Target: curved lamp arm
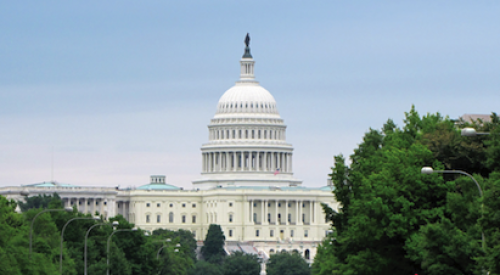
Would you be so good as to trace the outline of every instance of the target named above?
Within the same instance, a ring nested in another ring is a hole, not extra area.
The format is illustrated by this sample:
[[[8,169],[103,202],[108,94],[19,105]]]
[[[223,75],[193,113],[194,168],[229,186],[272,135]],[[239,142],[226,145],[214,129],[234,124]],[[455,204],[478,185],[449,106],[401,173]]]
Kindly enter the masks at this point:
[[[63,274],[62,270],[63,252],[63,247],[64,233],[66,228],[69,223],[75,220],[99,220],[100,218],[96,216],[96,217],[91,218],[85,217],[78,217],[71,219],[63,226],[61,234],[60,254],[60,273],[61,275]]]
[[[108,225],[115,226],[119,224],[117,223],[119,222],[115,221],[111,224],[107,223],[104,223],[96,224],[90,227],[85,236],[84,247],[84,275],[87,275],[87,242],[88,236],[90,232],[94,227],[104,225]]]
[[[111,240],[113,235],[118,232],[129,231],[137,231],[137,228],[133,227],[135,228],[129,229],[119,229],[112,232],[108,238],[107,243],[107,273],[105,274],[109,275],[109,262],[110,246]]]
[[[29,256],[31,260],[32,250],[32,241],[33,229],[34,223],[38,216],[44,213],[49,212],[62,212],[60,211],[72,212],[73,210],[73,208],[69,207],[67,207],[63,209],[47,209],[40,212],[36,214],[31,222],[30,228],[29,245]]]

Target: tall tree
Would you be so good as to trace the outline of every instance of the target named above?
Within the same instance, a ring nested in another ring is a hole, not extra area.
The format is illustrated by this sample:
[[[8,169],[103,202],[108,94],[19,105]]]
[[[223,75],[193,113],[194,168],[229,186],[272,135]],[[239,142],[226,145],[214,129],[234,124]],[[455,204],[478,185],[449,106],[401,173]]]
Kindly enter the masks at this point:
[[[260,266],[258,256],[253,254],[248,254],[241,252],[236,252],[225,258],[223,266],[223,275],[260,275]]]
[[[267,266],[267,275],[282,275],[284,274],[289,275],[309,275],[311,272],[308,264],[301,255],[295,252],[291,253],[285,252],[279,252],[270,256]]]
[[[211,224],[207,232],[203,247],[201,249],[201,254],[205,260],[211,263],[221,263],[226,255],[225,250],[224,252],[225,237],[220,225]]]

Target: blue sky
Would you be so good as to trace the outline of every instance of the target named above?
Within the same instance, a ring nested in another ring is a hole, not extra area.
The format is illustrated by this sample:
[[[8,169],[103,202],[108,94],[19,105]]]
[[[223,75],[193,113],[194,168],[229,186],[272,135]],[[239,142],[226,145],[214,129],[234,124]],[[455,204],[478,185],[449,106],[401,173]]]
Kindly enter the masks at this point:
[[[165,174],[169,183],[190,189],[192,180],[199,178],[201,166],[200,146],[208,140],[207,124],[214,114],[218,99],[239,78],[239,58],[243,55],[245,33],[250,32],[252,53],[256,62],[256,78],[276,98],[281,116],[288,126],[287,139],[295,148],[293,164],[296,178],[303,179],[306,186],[324,186],[335,154],[350,155],[370,127],[378,130],[389,117],[401,126],[405,113],[414,105],[419,113],[436,112],[455,118],[467,113],[500,112],[500,35],[500,1],[319,1],[314,3],[302,1],[3,1],[0,7],[0,186],[17,185],[54,180],[78,185],[137,186],[148,183],[150,174]]]

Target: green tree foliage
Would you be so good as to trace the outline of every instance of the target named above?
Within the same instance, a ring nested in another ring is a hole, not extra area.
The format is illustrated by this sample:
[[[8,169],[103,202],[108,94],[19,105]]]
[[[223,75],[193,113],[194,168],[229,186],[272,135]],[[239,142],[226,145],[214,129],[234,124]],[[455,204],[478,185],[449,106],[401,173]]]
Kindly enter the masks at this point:
[[[479,274],[484,267],[493,273],[499,258],[495,253],[498,249],[498,240],[494,241],[500,224],[493,222],[497,221],[500,195],[495,182],[487,178],[496,169],[496,157],[500,155],[500,136],[462,137],[453,122],[439,114],[428,114],[421,118],[413,107],[406,115],[403,127],[399,129],[391,119],[379,131],[371,129],[365,135],[362,142],[351,157],[352,164],[348,168],[342,156],[337,155],[331,177],[335,186],[334,195],[341,205],[338,213],[324,206],[325,213],[332,222],[335,230],[330,240],[319,247],[313,270],[315,274]],[[420,170],[424,166],[431,166],[435,169],[459,169],[474,173],[481,183],[485,192],[484,218],[481,218],[481,200],[475,185],[470,179],[452,174],[421,175]],[[493,123],[465,124],[461,127],[472,126],[481,131],[496,132],[500,123],[494,113],[492,117]],[[481,224],[485,232],[489,253],[483,254],[481,247]]]
[[[180,229],[178,231],[174,231],[166,229],[158,229],[153,231],[153,236],[157,239],[166,239],[168,238],[172,240],[180,240],[176,243],[180,243],[183,250],[191,258],[193,262],[196,262],[196,254],[197,244],[194,236],[191,231]]]
[[[18,203],[20,208],[22,212],[24,212],[30,209],[36,209],[41,208],[45,209],[49,208],[62,208],[62,201],[60,197],[57,193],[53,193],[53,195],[40,194],[37,196],[33,196],[25,198],[25,202],[19,201]],[[49,206],[50,203],[50,207]]]
[[[221,263],[226,255],[224,249],[225,237],[220,225],[212,224],[209,227],[204,243],[204,245],[201,249],[201,253],[205,261],[212,263]]]
[[[191,275],[223,275],[223,271],[221,266],[218,264],[212,263],[205,261],[197,261],[193,269],[190,270],[188,274]]]
[[[307,275],[311,274],[311,269],[310,271],[309,264],[297,253],[279,252],[270,256],[267,266],[266,270],[268,275]]]
[[[250,254],[246,254],[242,252],[236,252],[225,258],[223,268],[223,275],[260,275],[260,267],[259,260],[257,255]]]

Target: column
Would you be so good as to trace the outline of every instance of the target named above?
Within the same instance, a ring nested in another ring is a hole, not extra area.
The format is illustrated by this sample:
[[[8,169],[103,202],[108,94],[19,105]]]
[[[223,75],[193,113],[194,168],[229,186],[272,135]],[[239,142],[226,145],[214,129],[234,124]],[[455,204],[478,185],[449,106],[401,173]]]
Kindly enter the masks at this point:
[[[271,152],[271,167],[270,171],[274,172],[275,170],[276,172],[276,166],[274,164],[275,160],[274,157],[274,152]]]
[[[84,213],[87,214],[88,212],[88,199],[86,198],[84,198]]]
[[[289,163],[290,167],[290,170],[288,171],[292,172],[293,171],[292,162],[292,153],[290,153],[290,165]]]
[[[244,162],[243,164],[244,158],[244,153],[242,150],[240,153],[240,168],[242,172],[244,169]]]
[[[219,171],[217,172],[222,171],[222,161],[221,152],[217,152],[218,166],[217,171]]]
[[[214,164],[214,159],[215,157],[213,153],[211,151],[209,154],[209,170],[210,172],[214,172],[214,168],[213,170]]]
[[[100,211],[98,211],[102,214],[100,215],[104,215],[104,198],[101,198],[100,201]]]
[[[226,151],[224,154],[225,154],[225,171],[230,171],[230,153]]]
[[[308,203],[310,203],[309,207],[310,209],[309,224],[311,224],[312,226],[313,218],[312,220],[313,210],[313,202],[312,200]]]
[[[253,207],[253,200],[250,200],[250,221],[253,225],[254,224],[253,219],[254,208]]]
[[[263,207],[264,211],[263,211],[264,213],[263,218],[264,220],[263,219],[263,224],[269,224],[269,223],[267,219],[269,210],[268,212],[268,202],[269,201],[265,200],[262,202],[264,203]]]
[[[264,205],[264,200],[261,200],[261,224],[264,224],[265,220]]]
[[[263,152],[263,166],[262,164],[263,171],[268,171],[267,166],[267,152]]]
[[[236,154],[235,152],[231,152],[230,154],[232,157],[232,167],[231,171],[236,171]]]
[[[260,152],[256,152],[257,155],[256,160],[256,171],[260,171]]]
[[[278,206],[279,200],[275,200],[275,224],[278,225],[278,212],[279,214]]]
[[[299,225],[299,202],[300,201],[296,200],[296,204],[295,217],[296,224]]]
[[[285,223],[287,225],[289,224],[288,219],[288,200],[285,200],[285,210],[286,208],[285,213],[285,220],[286,218]]]

